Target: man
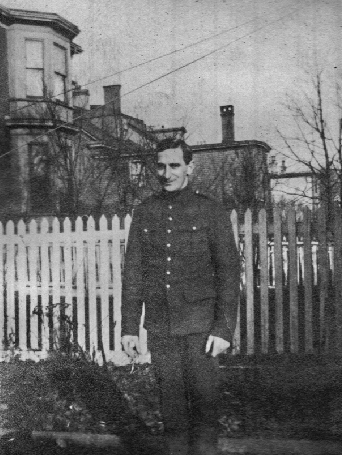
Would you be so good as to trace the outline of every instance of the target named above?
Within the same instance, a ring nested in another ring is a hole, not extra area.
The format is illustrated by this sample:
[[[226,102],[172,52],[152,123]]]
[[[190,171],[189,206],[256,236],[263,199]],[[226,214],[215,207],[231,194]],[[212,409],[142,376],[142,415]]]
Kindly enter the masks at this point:
[[[191,149],[181,140],[166,139],[159,144],[157,151],[157,172],[163,191],[144,201],[134,212],[127,246],[123,284],[122,313],[122,341],[124,350],[132,357],[140,350],[138,337],[142,303],[145,303],[145,327],[148,332],[148,339],[160,393],[160,398],[165,430],[169,444],[169,454],[186,454],[189,437],[193,454],[214,454],[217,437],[218,373],[217,355],[227,350],[231,342],[235,327],[239,288],[239,258],[228,214],[222,205],[204,196],[191,192],[188,182],[193,166]]]

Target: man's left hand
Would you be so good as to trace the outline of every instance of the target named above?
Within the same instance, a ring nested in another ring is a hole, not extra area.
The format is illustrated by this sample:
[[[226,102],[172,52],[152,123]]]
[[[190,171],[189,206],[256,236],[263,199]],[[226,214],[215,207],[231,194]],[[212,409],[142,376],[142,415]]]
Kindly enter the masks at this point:
[[[227,352],[228,347],[229,348],[230,344],[229,342],[219,337],[214,336],[210,335],[208,338],[206,345],[206,353],[208,353],[212,350],[211,354],[214,358],[215,357],[219,354]]]

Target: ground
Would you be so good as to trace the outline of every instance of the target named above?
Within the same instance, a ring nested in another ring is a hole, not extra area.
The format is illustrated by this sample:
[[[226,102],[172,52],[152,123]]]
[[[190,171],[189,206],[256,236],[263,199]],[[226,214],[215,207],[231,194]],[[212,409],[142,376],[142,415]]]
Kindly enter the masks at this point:
[[[13,430],[28,431],[61,431],[98,434],[118,434],[125,440],[131,441],[133,437],[139,438],[143,435],[153,435],[156,442],[163,431],[163,426],[152,368],[150,364],[119,367],[109,364],[103,368],[91,362],[57,355],[39,363],[14,361],[0,364],[1,396],[0,414],[2,427]],[[236,439],[248,438],[285,440],[295,439],[342,441],[342,370],[336,362],[313,363],[306,365],[286,362],[272,365],[254,366],[225,365],[221,368],[222,380],[222,399],[220,403],[220,420],[221,436]]]

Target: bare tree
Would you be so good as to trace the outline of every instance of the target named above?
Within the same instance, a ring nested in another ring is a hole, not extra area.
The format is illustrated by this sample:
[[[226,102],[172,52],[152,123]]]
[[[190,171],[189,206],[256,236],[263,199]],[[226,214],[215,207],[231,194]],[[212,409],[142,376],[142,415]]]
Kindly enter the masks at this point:
[[[312,185],[310,190],[307,186],[301,190],[297,189],[287,192],[295,196],[302,196],[308,198],[312,198],[325,207],[328,220],[332,220],[334,200],[342,201],[341,169],[342,159],[341,146],[342,128],[341,119],[342,115],[341,88],[338,84],[335,88],[335,99],[331,101],[328,82],[324,80],[324,73],[321,71],[311,78],[311,86],[297,97],[288,96],[285,107],[294,125],[295,135],[286,134],[278,129],[278,133],[282,139],[286,147],[283,155],[296,163],[300,169],[308,171],[312,176]],[[331,118],[331,110],[334,110],[335,118]]]

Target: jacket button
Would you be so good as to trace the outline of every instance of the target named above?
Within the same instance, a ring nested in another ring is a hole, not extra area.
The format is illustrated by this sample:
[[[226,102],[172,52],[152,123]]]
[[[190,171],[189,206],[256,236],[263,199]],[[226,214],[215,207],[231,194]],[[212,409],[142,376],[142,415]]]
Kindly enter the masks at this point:
[[[171,262],[169,261],[171,261],[171,257],[167,257],[167,261]]]
[[[168,220],[171,221],[174,219],[170,216],[169,218],[168,216]]]
[[[170,288],[170,284],[167,284],[166,287],[168,290]]]
[[[171,246],[170,242],[169,244],[168,242],[167,247],[170,248]]]
[[[196,230],[198,228],[195,226],[193,226],[193,230]]]
[[[168,233],[170,234],[171,233],[171,229],[168,229],[167,232]]]
[[[167,207],[171,210],[172,209],[172,205],[170,205]]]
[[[170,275],[171,273],[168,269],[166,272],[167,275]]]

